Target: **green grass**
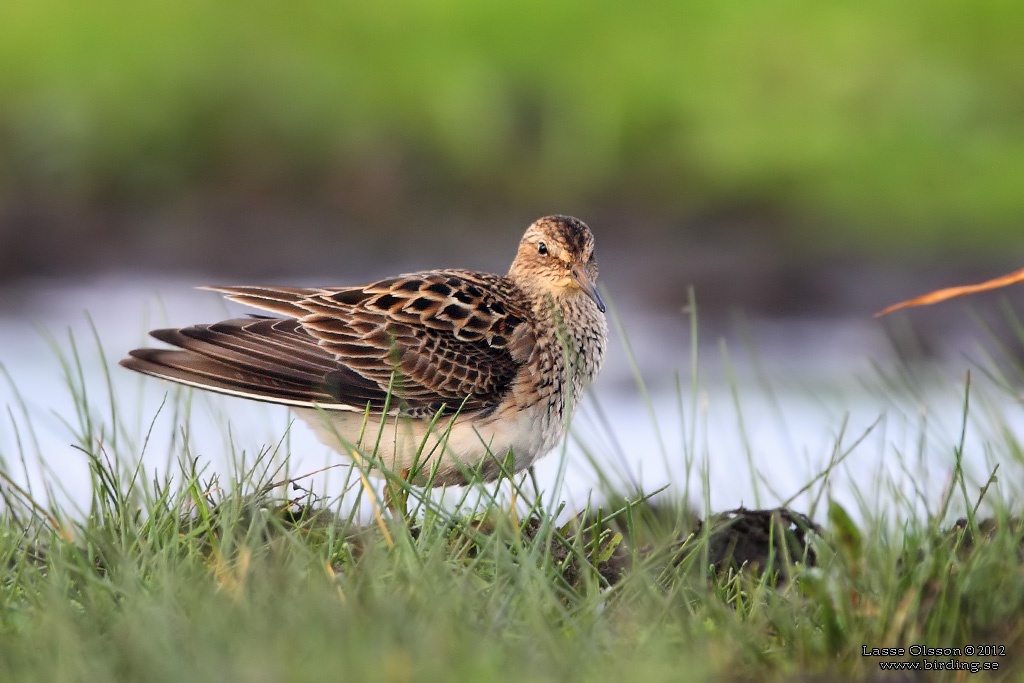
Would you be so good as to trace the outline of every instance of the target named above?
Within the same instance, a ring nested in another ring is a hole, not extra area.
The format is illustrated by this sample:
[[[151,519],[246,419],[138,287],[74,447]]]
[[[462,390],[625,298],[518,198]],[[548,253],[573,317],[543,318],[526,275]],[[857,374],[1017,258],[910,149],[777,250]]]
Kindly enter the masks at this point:
[[[506,479],[445,505],[392,476],[390,498],[360,485],[358,472],[330,499],[281,485],[271,448],[225,475],[211,476],[179,440],[176,469],[156,476],[141,454],[146,448],[148,423],[137,434],[123,423],[121,398],[102,386],[86,387],[77,348],[61,358],[79,410],[67,419],[93,478],[87,510],[73,510],[31,495],[13,483],[12,466],[31,454],[30,415],[15,404],[9,413],[24,445],[4,456],[0,526],[0,681],[524,680],[831,680],[880,677],[879,659],[862,656],[862,647],[1005,645],[1006,657],[974,658],[1000,667],[988,680],[1018,680],[1024,667],[1022,526],[1003,497],[1018,489],[993,480],[979,487],[958,468],[930,516],[898,503],[900,521],[864,506],[858,523],[827,496],[828,473],[808,484],[828,507],[828,524],[804,547],[785,523],[766,526],[770,551],[753,567],[737,572],[718,551],[738,524],[693,526],[692,515],[668,490],[652,501],[634,491],[567,518],[556,497],[539,494],[529,475]],[[156,419],[176,419],[187,432],[188,392],[174,392]],[[1019,444],[997,426],[989,446],[1021,461]],[[348,511],[361,507],[376,513],[363,522]],[[506,494],[513,489],[519,502],[512,515]],[[977,402],[964,401],[964,421]],[[832,467],[845,456],[839,443]]]
[[[642,216],[689,217],[740,210],[776,217],[777,236],[793,247],[826,250],[851,248],[885,254],[969,247],[993,250],[1021,243],[1024,165],[1020,32],[1024,29],[1024,6],[1007,2],[864,2],[841,8],[807,0],[688,3],[660,1],[637,6],[526,2],[507,8],[476,2],[373,4],[296,2],[283,5],[222,2],[133,3],[14,0],[0,5],[0,198],[72,211],[97,205],[131,211],[141,206],[196,205],[215,198],[316,197],[352,219],[392,224],[432,211],[448,217],[470,206],[597,213],[603,207],[642,208]]]

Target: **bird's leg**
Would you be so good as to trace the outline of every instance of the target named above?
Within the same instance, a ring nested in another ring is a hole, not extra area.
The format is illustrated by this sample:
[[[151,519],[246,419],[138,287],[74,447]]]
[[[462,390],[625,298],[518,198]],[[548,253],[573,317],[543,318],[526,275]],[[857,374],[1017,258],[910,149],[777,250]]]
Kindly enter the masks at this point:
[[[510,486],[510,495],[509,518],[517,536],[520,534],[521,526],[516,510],[517,500],[517,487],[515,482],[514,465],[514,458],[511,448],[506,455],[505,462],[503,469],[507,476]]]
[[[511,488],[510,504],[509,508],[510,518],[518,536],[521,527],[516,510],[517,499],[515,481],[510,476],[509,480]]]
[[[400,515],[402,519],[408,519],[408,492],[406,487],[409,482],[411,470],[408,468],[403,468],[400,472],[397,478],[387,477],[383,493],[383,500],[385,505],[392,515],[396,517]]]

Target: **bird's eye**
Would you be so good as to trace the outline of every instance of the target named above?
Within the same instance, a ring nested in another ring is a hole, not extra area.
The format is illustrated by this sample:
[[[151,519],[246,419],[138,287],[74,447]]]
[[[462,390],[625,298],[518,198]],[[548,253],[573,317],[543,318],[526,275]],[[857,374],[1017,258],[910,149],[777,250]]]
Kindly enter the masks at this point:
[[[545,242],[538,242],[538,250],[539,254],[544,255],[548,255],[548,249]]]

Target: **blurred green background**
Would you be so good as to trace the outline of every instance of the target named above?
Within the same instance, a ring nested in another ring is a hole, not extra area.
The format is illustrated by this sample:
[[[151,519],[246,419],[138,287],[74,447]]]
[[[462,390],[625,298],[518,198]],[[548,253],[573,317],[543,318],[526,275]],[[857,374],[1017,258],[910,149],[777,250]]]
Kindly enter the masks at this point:
[[[821,2],[812,0],[614,3],[522,1],[510,6],[461,0],[395,3],[6,0],[0,9],[0,278],[94,268],[222,268],[233,273],[331,267],[397,250],[434,249],[435,241],[481,246],[501,234],[497,264],[507,263],[521,228],[542,213],[575,213],[592,224],[603,243],[686,244],[689,240],[749,242],[804,260],[846,254],[867,258],[922,260],[944,255],[1024,254],[1024,2]]]

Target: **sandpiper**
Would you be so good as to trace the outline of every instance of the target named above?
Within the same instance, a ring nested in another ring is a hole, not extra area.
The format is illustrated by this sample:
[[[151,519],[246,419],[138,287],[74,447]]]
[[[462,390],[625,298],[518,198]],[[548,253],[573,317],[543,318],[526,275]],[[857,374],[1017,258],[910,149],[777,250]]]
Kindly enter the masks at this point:
[[[364,286],[319,288],[242,286],[205,288],[224,293],[228,299],[285,317],[258,316],[151,332],[151,336],[177,349],[134,349],[120,365],[148,375],[220,393],[291,406],[327,444],[349,456],[408,475],[414,483],[439,486],[495,479],[507,463],[514,472],[526,468],[557,445],[581,396],[601,368],[607,337],[605,306],[596,287],[598,272],[592,232],[581,220],[565,216],[548,216],[533,223],[525,232],[507,276],[456,269],[429,270],[381,280]]]

